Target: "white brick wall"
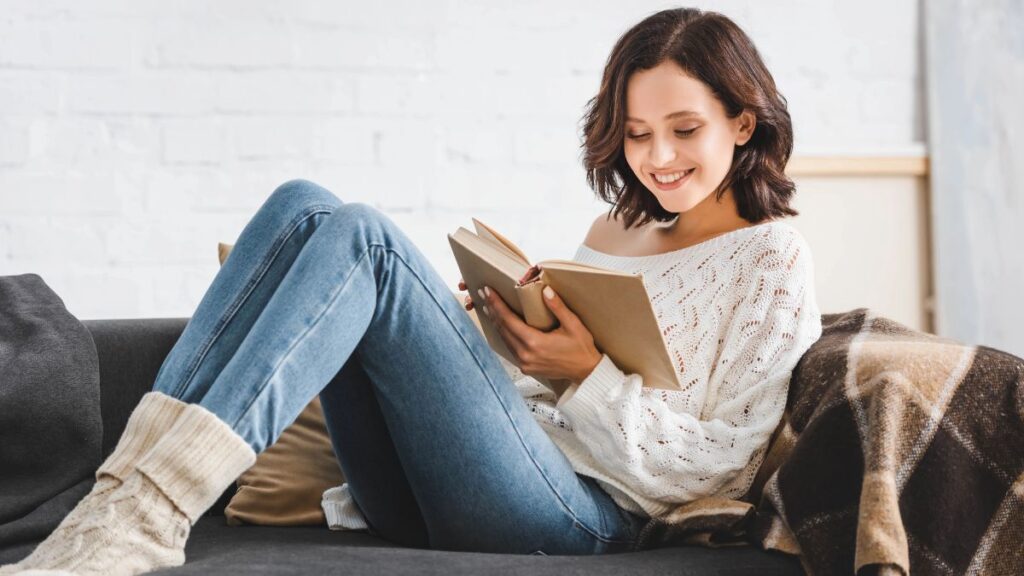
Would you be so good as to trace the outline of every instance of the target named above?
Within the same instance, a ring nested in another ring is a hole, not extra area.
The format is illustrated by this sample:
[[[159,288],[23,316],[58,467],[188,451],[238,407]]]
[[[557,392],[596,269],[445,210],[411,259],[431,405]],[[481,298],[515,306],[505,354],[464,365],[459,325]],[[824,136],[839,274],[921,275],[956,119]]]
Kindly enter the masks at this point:
[[[445,235],[474,216],[496,224],[535,257],[570,257],[594,216],[603,210],[584,183],[577,133],[584,104],[594,94],[608,50],[623,31],[646,15],[673,4],[652,1],[474,2],[466,0],[339,3],[321,1],[189,0],[0,0],[0,274],[39,273],[80,318],[189,316],[216,272],[216,242],[231,242],[274,186],[297,176],[319,181],[344,199],[375,204],[399,223],[453,286],[459,277]],[[919,59],[918,9],[916,0],[843,2],[731,0],[696,4],[730,15],[753,37],[791,106],[799,152],[903,148],[923,141]]]

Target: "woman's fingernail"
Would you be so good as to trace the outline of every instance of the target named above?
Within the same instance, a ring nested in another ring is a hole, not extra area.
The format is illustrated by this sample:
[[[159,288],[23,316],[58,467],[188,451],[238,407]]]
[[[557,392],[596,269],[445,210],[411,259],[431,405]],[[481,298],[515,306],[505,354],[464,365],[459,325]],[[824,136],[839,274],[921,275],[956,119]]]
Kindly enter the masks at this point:
[[[490,310],[488,306],[486,305],[485,304],[482,308],[485,314],[489,316],[490,314]]]
[[[543,290],[543,293],[545,297],[549,299],[553,299],[554,295],[554,293],[550,286],[546,286]]]
[[[487,297],[489,297],[491,293],[490,288],[486,286],[484,288],[484,292]]]
[[[477,290],[478,297],[482,300],[485,298],[482,288]]]

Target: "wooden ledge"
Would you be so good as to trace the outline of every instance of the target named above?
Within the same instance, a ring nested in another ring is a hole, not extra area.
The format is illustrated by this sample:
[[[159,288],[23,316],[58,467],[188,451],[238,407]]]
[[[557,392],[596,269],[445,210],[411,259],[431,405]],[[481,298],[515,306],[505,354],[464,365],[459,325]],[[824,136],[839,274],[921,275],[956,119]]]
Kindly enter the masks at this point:
[[[792,176],[909,176],[918,177],[927,176],[929,171],[929,160],[927,156],[799,156],[791,158],[786,170],[787,175]]]

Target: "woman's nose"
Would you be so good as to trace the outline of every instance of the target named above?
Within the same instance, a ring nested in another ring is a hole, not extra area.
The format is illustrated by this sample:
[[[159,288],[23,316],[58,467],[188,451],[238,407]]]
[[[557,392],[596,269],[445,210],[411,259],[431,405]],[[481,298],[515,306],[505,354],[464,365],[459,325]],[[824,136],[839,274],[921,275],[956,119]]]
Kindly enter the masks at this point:
[[[670,166],[675,159],[676,155],[675,150],[671,143],[663,141],[655,138],[651,150],[651,164],[658,169]]]

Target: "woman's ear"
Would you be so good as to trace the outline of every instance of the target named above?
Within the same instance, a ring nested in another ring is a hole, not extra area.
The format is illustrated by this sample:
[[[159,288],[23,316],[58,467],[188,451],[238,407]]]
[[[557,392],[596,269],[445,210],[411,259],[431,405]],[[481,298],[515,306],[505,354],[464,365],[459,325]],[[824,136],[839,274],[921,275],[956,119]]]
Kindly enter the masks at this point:
[[[751,138],[756,127],[756,117],[752,111],[744,109],[738,118],[738,131],[736,139],[736,146],[744,146]]]

